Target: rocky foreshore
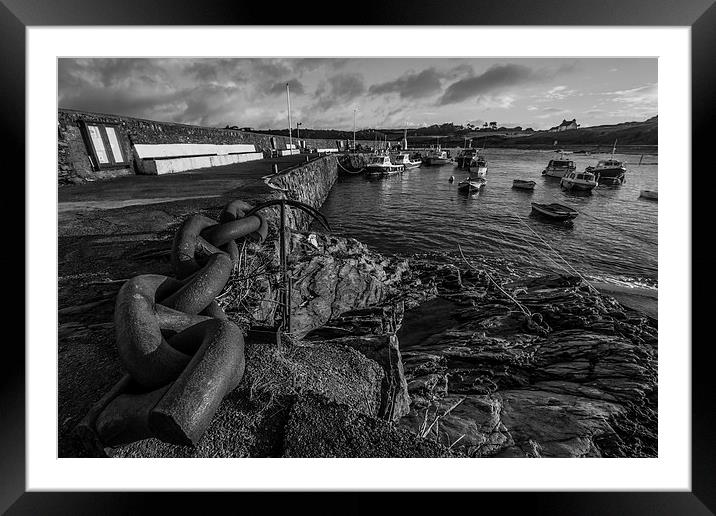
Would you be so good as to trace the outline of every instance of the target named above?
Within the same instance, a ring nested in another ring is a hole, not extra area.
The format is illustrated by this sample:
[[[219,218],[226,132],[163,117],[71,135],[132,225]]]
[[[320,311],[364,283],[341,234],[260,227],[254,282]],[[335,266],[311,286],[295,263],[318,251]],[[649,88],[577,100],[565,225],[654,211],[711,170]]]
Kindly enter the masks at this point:
[[[461,454],[472,456],[525,457],[595,457],[656,456],[657,322],[594,290],[578,276],[508,277],[484,263],[469,264],[455,256],[441,255],[388,258],[371,252],[359,241],[305,233],[293,236],[297,246],[310,241],[310,248],[301,252],[298,266],[307,288],[294,290],[296,311],[312,315],[301,320],[322,326],[307,333],[310,341],[373,349],[380,345],[390,360],[381,360],[388,376],[392,375],[395,424]],[[351,304],[360,310],[341,311]]]
[[[465,456],[474,457],[656,457],[657,322],[593,290],[578,277],[555,276],[532,278],[509,277],[470,257],[472,264],[450,255],[387,257],[374,252],[359,241],[318,233],[293,233],[290,243],[290,264],[293,281],[291,334],[283,336],[279,345],[246,337],[246,373],[238,388],[226,397],[197,447],[170,445],[152,438],[112,449],[91,449],[76,439],[72,430],[87,409],[121,374],[111,325],[111,291],[117,285],[108,281],[94,288],[109,291],[95,308],[64,312],[60,318],[60,456],[167,457],[357,457],[368,456],[403,457]],[[277,259],[274,244],[248,244],[245,257],[218,300],[230,318],[246,330],[253,325],[271,325],[275,310]],[[143,251],[142,268],[157,271],[167,267],[167,257],[159,251]]]

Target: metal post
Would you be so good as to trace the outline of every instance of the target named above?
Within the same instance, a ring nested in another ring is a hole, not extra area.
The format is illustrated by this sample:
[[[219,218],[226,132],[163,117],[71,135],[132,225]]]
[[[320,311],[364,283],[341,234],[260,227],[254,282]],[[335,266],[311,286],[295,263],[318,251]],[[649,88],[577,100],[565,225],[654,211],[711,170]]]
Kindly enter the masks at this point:
[[[356,145],[356,111],[357,111],[354,107],[354,114],[353,141],[353,150],[355,153]]]
[[[280,251],[280,274],[281,280],[279,296],[279,300],[281,308],[281,325],[284,332],[290,332],[290,309],[288,296],[287,281],[286,231],[285,208],[285,202],[281,202],[280,207],[280,225],[279,229]]]
[[[290,96],[289,85],[290,84],[286,83],[287,99],[288,117],[289,139],[289,148],[292,149],[292,134],[291,132],[292,128],[291,117]]]

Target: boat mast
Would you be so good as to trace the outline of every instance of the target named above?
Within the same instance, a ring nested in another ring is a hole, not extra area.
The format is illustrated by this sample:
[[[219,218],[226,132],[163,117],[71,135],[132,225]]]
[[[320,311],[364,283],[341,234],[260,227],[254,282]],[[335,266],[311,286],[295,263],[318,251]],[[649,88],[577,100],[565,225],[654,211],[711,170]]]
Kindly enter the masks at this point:
[[[289,87],[289,83],[286,83],[287,101],[288,118],[289,138],[289,149],[293,150],[292,139],[292,134],[291,129],[292,131],[291,115],[290,98]]]
[[[353,113],[354,117],[353,132],[353,150],[355,153],[356,145],[356,114],[357,108],[354,108]]]

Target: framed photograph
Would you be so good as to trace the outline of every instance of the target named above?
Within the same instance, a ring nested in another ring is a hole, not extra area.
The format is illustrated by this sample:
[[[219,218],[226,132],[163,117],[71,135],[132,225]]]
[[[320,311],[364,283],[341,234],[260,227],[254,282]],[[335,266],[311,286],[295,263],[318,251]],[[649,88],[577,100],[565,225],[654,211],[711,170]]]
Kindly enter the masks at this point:
[[[354,513],[373,509],[372,491],[412,491],[416,507],[426,507],[418,492],[461,492],[504,507],[528,506],[549,514],[711,514],[716,508],[710,367],[714,351],[691,323],[709,301],[694,299],[692,235],[708,201],[696,202],[692,171],[709,153],[716,13],[712,2],[533,2],[475,5],[350,7],[350,24],[255,5],[250,14],[224,1],[202,10],[190,3],[129,3],[3,0],[0,12],[3,63],[3,135],[26,173],[26,339],[16,363],[26,363],[4,379],[3,491],[0,506],[10,513],[126,513],[144,502],[128,491],[322,492],[353,491]],[[332,12],[334,5],[313,5],[310,10]]]

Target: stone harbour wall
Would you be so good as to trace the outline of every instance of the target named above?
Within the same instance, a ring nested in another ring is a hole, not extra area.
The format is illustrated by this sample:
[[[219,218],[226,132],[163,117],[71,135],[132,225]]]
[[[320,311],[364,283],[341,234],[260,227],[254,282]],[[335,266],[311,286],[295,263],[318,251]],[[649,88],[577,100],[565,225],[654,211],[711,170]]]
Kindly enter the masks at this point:
[[[273,179],[271,183],[286,190],[287,198],[302,202],[319,210],[327,198],[338,176],[337,157],[331,155],[327,156],[293,168]],[[307,230],[312,220],[304,211],[291,209],[288,216],[291,227],[303,231]]]
[[[103,179],[136,173],[137,169],[132,152],[132,144],[175,144],[179,143],[200,144],[253,144],[258,152],[268,153],[272,148],[272,138],[278,151],[288,149],[289,138],[242,131],[157,121],[114,115],[62,109],[58,109],[58,176],[60,184],[83,182],[88,180]],[[128,166],[97,171],[93,169],[88,150],[80,129],[80,121],[92,123],[116,124],[117,135],[124,154],[132,159]],[[300,139],[306,147],[318,149],[336,149],[337,145],[336,140]],[[299,145],[299,139],[293,138],[293,145]]]

